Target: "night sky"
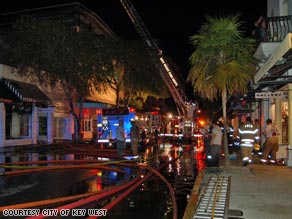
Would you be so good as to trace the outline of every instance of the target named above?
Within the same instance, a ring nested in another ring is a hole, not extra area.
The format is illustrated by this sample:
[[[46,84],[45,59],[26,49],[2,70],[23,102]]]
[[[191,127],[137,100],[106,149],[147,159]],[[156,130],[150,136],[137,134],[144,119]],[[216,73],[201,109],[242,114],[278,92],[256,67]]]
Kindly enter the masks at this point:
[[[251,36],[251,33],[254,28],[254,22],[261,16],[266,16],[267,12],[267,0],[241,0],[243,1],[229,0],[211,1],[205,0],[201,1],[191,0],[130,0],[153,38],[159,42],[159,46],[163,51],[165,56],[170,58],[178,65],[182,72],[184,79],[187,75],[190,68],[188,59],[194,50],[189,42],[189,37],[198,32],[204,22],[206,22],[205,16],[226,16],[241,13],[242,26],[247,36]],[[140,38],[119,0],[80,0],[79,2],[94,12],[122,39],[138,39]],[[63,0],[15,1],[10,1],[2,2],[0,12],[5,12],[21,10],[55,5],[69,3],[78,1]],[[187,93],[193,93],[192,88],[187,88]]]
[[[206,20],[204,15],[215,16],[228,15],[238,13],[242,14],[242,18],[243,26],[248,36],[250,35],[253,28],[253,25],[260,15],[266,16],[267,0],[251,0],[237,1],[233,0],[207,1],[209,0],[200,1],[200,5],[197,0],[131,0],[131,1],[153,38],[159,40],[159,45],[165,55],[171,57],[175,63],[177,63],[186,76],[189,69],[188,59],[193,51],[193,49],[189,42],[189,37],[198,32],[201,26]],[[119,36],[124,39],[139,38],[139,37],[119,0],[82,0],[78,1],[91,10],[97,13],[112,30]],[[0,12],[14,11],[39,7],[49,6],[57,4],[63,4],[77,1],[70,0],[46,0],[32,1],[28,0],[22,1],[12,1],[1,2],[1,7]]]

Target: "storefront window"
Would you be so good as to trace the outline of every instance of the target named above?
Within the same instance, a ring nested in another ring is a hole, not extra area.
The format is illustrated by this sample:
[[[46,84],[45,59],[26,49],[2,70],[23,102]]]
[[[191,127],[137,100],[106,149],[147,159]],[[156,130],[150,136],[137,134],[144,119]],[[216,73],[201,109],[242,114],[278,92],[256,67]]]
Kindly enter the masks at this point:
[[[6,127],[6,139],[10,139],[11,138],[11,134],[12,118],[12,114],[11,112],[7,112],[6,115],[6,119],[5,117],[6,122],[5,126],[6,125],[5,129]]]
[[[5,119],[5,131],[6,135],[5,138],[8,139],[26,138],[30,136],[31,136],[31,128],[32,124],[31,117],[31,111],[26,109],[32,109],[28,107],[20,105],[5,104],[5,110],[6,114]]]
[[[81,127],[82,132],[91,132],[92,130],[92,119],[89,117],[87,116],[82,118]]]
[[[288,102],[283,102],[282,107],[282,141],[283,143],[287,143],[288,141]]]
[[[39,133],[37,133],[41,136],[46,136],[47,134],[47,117],[45,116],[40,116],[39,119]]]
[[[29,114],[21,114],[20,117],[20,136],[29,136]]]
[[[57,138],[65,138],[66,134],[66,129],[67,125],[66,120],[65,118],[54,118],[54,137]]]

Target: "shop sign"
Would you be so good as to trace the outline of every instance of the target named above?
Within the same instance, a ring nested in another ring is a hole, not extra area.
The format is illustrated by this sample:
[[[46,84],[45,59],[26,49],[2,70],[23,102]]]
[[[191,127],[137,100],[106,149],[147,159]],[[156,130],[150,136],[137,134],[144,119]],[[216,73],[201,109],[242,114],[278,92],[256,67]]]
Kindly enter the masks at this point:
[[[275,92],[259,92],[255,93],[255,97],[256,99],[265,98],[279,98],[284,99],[288,97],[288,92],[286,91],[277,91]]]

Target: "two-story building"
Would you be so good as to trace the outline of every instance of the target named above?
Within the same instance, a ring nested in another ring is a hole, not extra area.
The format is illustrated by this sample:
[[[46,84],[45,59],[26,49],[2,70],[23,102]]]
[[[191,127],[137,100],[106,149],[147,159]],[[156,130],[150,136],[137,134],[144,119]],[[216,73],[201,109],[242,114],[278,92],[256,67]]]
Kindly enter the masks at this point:
[[[56,141],[70,141],[74,132],[73,124],[73,120],[67,99],[61,87],[51,87],[40,84],[35,78],[20,77],[14,68],[1,63],[0,68],[0,147],[8,146],[36,144],[38,142],[52,143]],[[11,28],[15,19],[21,15],[28,15],[34,18],[41,18],[63,20],[73,27],[81,30],[86,28],[91,30],[97,36],[105,34],[113,38],[119,40],[115,34],[103,21],[97,14],[78,3],[69,3],[71,4],[58,5],[47,7],[6,13],[1,15],[1,21],[0,34]],[[92,138],[94,132],[96,132],[96,121],[97,115],[92,107],[98,109],[115,103],[115,93],[110,89],[106,94],[101,94],[94,91],[90,98],[90,104],[85,104],[83,120],[82,121],[82,131],[85,138]],[[5,56],[5,49],[2,47],[0,58]]]
[[[284,158],[288,166],[292,166],[292,81],[292,30],[292,1],[280,0],[267,0],[267,17],[263,18],[264,26],[263,26],[266,36],[259,40],[259,45],[254,56],[257,58],[258,62],[257,71],[250,85],[249,93],[245,95],[246,100],[252,110],[251,116],[255,119],[259,119],[261,131],[264,129],[266,120],[269,118],[281,129],[281,135],[279,139],[280,146],[277,155],[277,159]]]

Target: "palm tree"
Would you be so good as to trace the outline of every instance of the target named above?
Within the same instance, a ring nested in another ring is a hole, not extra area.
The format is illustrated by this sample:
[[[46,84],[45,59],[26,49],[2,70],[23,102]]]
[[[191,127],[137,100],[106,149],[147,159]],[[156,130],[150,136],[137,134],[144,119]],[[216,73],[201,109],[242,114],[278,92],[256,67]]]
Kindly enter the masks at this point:
[[[250,38],[244,38],[243,31],[239,30],[242,24],[239,20],[240,14],[224,17],[213,17],[206,16],[207,23],[203,24],[198,34],[196,34],[190,37],[190,43],[195,46],[195,50],[190,57],[189,60],[191,67],[187,80],[192,84],[195,93],[208,100],[213,101],[221,97],[223,114],[224,121],[227,121],[227,115],[226,111],[228,96],[231,96],[234,92],[244,93],[247,89],[247,85],[252,76],[255,72],[255,61],[252,54],[253,54],[255,46],[255,40]],[[227,137],[226,132],[228,123],[224,122],[224,139],[223,140],[225,159],[225,168],[229,168],[230,166]]]

